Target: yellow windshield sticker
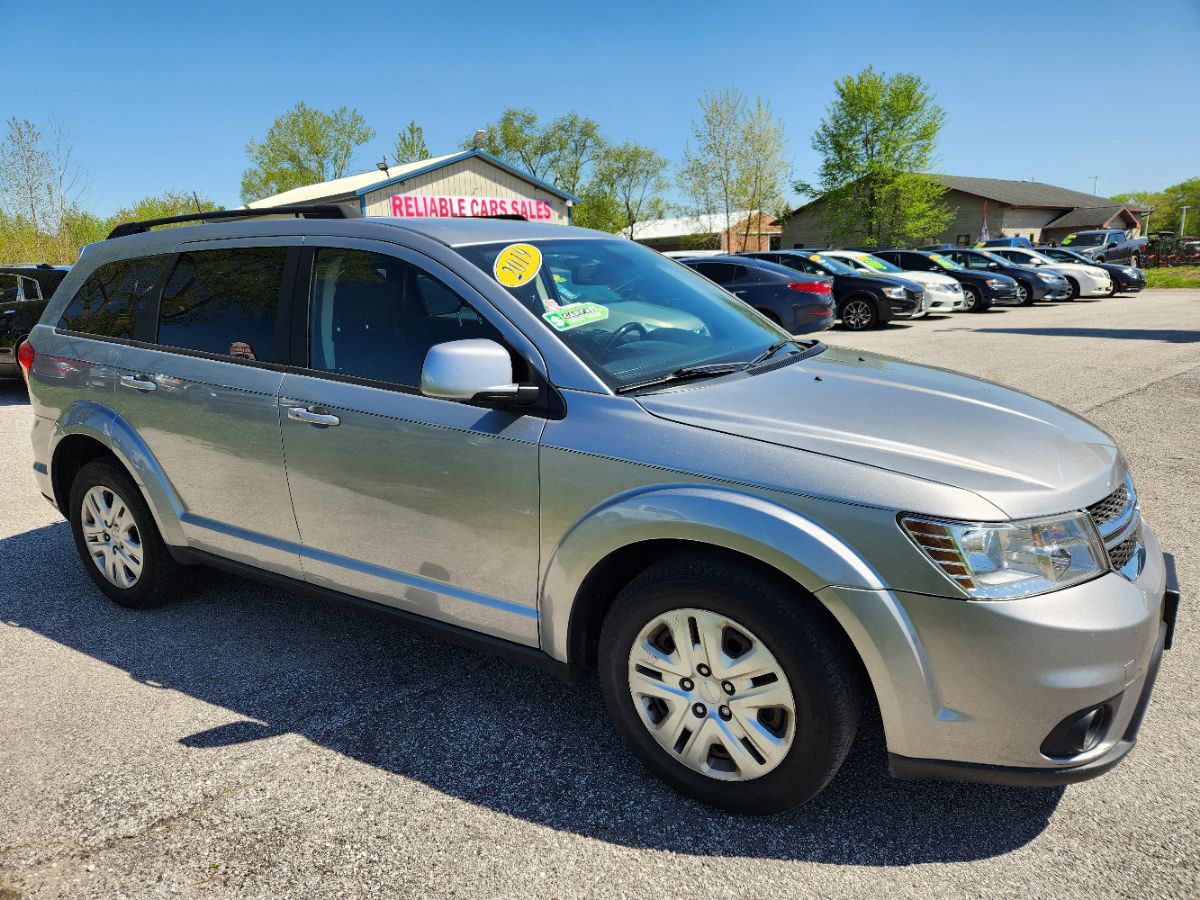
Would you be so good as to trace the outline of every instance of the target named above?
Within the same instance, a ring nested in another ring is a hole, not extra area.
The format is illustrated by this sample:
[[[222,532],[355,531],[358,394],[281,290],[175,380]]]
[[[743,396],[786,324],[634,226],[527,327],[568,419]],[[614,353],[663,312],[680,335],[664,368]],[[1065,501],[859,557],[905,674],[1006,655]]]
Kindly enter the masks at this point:
[[[954,263],[939,254],[931,253],[930,258],[938,264],[947,269],[951,269],[954,268]]]
[[[542,256],[537,247],[526,243],[516,243],[506,247],[497,255],[493,268],[494,276],[499,283],[506,287],[513,288],[522,286],[531,282],[541,268]]]
[[[1062,244],[1065,246],[1070,244],[1076,239],[1077,235],[1073,233],[1069,234],[1063,239]]]
[[[866,256],[864,257],[860,257],[861,261],[866,265],[874,269],[883,271],[885,267],[882,261],[870,256]]]
[[[574,303],[543,314],[543,318],[557,331],[563,331],[605,320],[609,314],[608,308],[602,305],[594,303]]]

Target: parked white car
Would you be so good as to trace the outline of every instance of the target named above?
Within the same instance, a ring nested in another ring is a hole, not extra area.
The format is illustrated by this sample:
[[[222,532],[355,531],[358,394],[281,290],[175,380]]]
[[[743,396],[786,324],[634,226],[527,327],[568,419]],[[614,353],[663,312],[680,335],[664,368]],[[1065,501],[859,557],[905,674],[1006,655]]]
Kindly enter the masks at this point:
[[[988,251],[1003,257],[1016,264],[1038,268],[1045,267],[1060,274],[1067,279],[1071,292],[1070,301],[1079,297],[1106,296],[1112,294],[1112,283],[1110,274],[1104,269],[1099,267],[1080,263],[1062,263],[1035,251],[1021,248],[991,247]]]
[[[865,252],[842,250],[832,250],[823,253],[860,271],[878,274],[891,274],[919,283],[925,288],[926,310],[943,312],[960,311],[965,308],[965,297],[960,283],[952,277],[934,272],[905,270],[885,260]]]

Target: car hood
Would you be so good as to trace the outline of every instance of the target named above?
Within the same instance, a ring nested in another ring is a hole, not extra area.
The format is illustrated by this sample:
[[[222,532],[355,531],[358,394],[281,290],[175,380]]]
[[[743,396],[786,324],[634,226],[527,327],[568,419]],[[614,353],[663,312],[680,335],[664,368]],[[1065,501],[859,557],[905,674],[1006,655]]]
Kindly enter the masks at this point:
[[[1057,262],[1052,266],[1040,267],[1044,269],[1049,269],[1064,275],[1072,273],[1079,274],[1085,274],[1092,277],[1105,277],[1107,273],[1099,266],[1080,263],[1066,263]]]
[[[900,277],[917,282],[924,286],[941,286],[943,287],[957,285],[957,280],[949,276],[933,272],[911,271],[904,271]]]
[[[960,374],[854,350],[828,348],[817,356],[756,375],[743,374],[638,397],[645,410],[664,419],[872,466],[972,491],[1015,518],[1049,514],[1085,507],[1113,491],[1124,476],[1124,464],[1112,438],[1087,421],[1055,405],[1014,390]],[[803,460],[781,456],[779,464],[803,466]]]

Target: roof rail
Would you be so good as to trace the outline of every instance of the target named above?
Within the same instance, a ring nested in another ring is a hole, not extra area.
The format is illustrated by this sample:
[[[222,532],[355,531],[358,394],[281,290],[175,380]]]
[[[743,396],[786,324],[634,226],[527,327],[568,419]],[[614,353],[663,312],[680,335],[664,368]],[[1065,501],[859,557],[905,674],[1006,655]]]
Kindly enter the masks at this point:
[[[309,218],[336,219],[358,218],[358,209],[337,204],[316,204],[312,205],[293,205],[247,209],[219,210],[122,223],[113,228],[106,239],[112,239],[146,232],[157,226],[189,222],[203,222],[225,219],[243,219],[284,215]]]

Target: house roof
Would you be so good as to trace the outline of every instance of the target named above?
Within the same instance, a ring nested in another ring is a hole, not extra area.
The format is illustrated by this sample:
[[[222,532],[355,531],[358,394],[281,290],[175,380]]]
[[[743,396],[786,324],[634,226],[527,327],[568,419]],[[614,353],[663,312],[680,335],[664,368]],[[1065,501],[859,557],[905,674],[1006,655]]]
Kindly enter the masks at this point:
[[[727,227],[725,213],[707,213],[682,217],[651,220],[638,224],[635,228],[637,241],[675,238],[694,235],[714,234],[725,231]],[[749,210],[730,211],[728,221],[737,227],[753,214]],[[773,230],[770,224],[766,228]]]
[[[1094,228],[1106,228],[1124,212],[1127,216],[1126,222],[1135,227],[1138,223],[1137,215],[1129,208],[1123,205],[1117,205],[1075,209],[1068,212],[1044,226],[1044,229],[1051,228],[1055,229],[1064,228],[1078,230]]]
[[[400,183],[473,157],[479,157],[514,175],[564,199],[579,203],[579,198],[522,171],[477,148],[466,150],[388,168],[386,172],[379,169],[301,187],[245,204],[249,208],[260,208],[286,205],[356,199],[369,192]]]
[[[1082,207],[1091,208],[1120,205],[1108,198],[1034,181],[1017,181],[1002,179],[942,175],[933,176],[947,188],[987,198],[1011,206],[1073,209]]]

